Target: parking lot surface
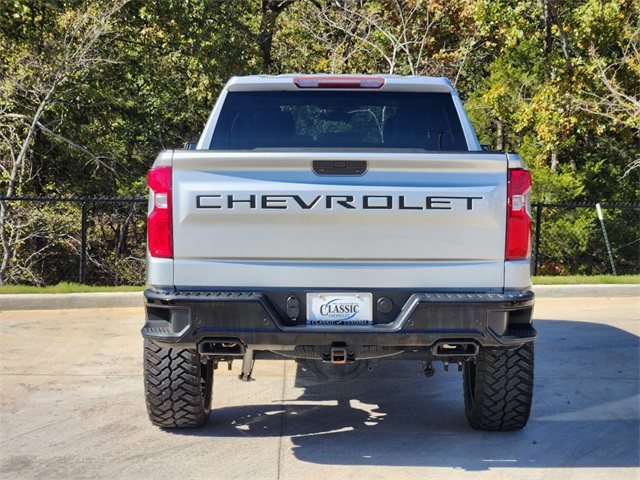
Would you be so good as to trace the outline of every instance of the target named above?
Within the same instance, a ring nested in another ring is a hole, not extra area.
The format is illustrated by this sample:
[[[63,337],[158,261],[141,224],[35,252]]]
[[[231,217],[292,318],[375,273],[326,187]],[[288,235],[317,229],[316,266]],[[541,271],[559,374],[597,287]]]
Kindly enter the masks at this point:
[[[291,361],[257,361],[253,383],[238,382],[239,365],[216,372],[212,417],[205,429],[166,432],[151,425],[146,414],[142,381],[142,308],[6,311],[0,313],[0,478],[13,479],[166,479],[192,478],[239,479],[325,479],[348,478],[387,479],[439,478],[454,479],[640,479],[640,348],[640,299],[632,297],[611,298],[539,298],[534,311],[539,338],[536,344],[536,375],[533,410],[529,424],[522,432],[492,433],[470,430],[464,417],[461,374],[454,370],[445,373],[439,363],[434,378],[421,378],[419,362],[386,362],[352,381],[321,384]]]

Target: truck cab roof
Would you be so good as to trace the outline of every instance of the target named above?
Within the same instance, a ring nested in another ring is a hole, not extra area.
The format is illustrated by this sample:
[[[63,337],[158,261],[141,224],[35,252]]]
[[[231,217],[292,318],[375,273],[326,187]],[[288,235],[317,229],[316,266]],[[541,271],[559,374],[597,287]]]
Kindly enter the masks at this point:
[[[383,74],[377,75],[353,75],[319,74],[306,75],[300,74],[285,74],[276,76],[270,75],[261,75],[232,77],[225,86],[226,91],[264,91],[275,90],[284,91],[314,88],[342,89],[347,88],[358,89],[362,88],[392,91],[418,91],[450,93],[454,91],[453,86],[448,79],[441,77],[411,76],[387,75]]]

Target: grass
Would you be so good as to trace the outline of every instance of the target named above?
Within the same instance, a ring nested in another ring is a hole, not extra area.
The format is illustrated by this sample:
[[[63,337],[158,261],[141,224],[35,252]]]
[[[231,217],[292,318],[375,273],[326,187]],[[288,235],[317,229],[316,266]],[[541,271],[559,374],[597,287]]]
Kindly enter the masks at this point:
[[[10,285],[0,286],[0,294],[49,294],[72,293],[84,293],[107,292],[143,292],[144,286],[120,286],[116,287],[108,286],[90,286],[64,282],[52,286],[42,287],[19,285]]]
[[[533,277],[533,285],[566,285],[589,284],[640,284],[640,275],[627,275],[615,276],[611,275],[589,276],[539,276]]]
[[[115,292],[142,292],[145,286],[121,286],[117,287],[103,286],[99,287],[75,284],[73,283],[61,283],[53,286],[41,287],[18,285],[10,285],[0,286],[0,294],[28,294],[32,293],[47,294],[72,293]],[[588,284],[640,284],[640,275],[627,275],[621,276],[604,275],[600,276],[537,276],[533,278],[534,285],[565,285]]]

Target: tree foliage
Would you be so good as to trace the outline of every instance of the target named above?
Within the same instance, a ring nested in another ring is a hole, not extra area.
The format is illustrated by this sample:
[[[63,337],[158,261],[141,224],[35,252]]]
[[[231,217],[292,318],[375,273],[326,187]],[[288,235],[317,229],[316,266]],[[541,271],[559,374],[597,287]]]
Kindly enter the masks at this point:
[[[384,73],[446,76],[454,83],[465,103],[481,141],[499,149],[520,151],[535,176],[534,201],[639,202],[640,196],[640,157],[640,3],[634,0],[345,0],[167,0],[156,2],[135,0],[0,0],[0,191],[1,195],[124,196],[145,194],[145,173],[158,151],[196,139],[223,84],[233,75],[297,72]],[[17,246],[6,229],[10,212],[0,202],[4,260],[0,274]]]
[[[482,140],[498,148],[521,151],[541,182],[540,201],[564,199],[637,200],[637,174],[619,181],[615,192],[609,180],[621,178],[627,166],[637,159],[640,124],[640,6],[629,0],[497,0],[265,0],[220,2],[207,0],[148,2],[137,0],[81,1],[77,0],[3,0],[4,14],[0,20],[2,59],[0,121],[3,194],[126,195],[144,193],[144,174],[156,151],[196,139],[221,88],[231,75],[294,72],[351,72],[440,75],[449,77],[461,93]]]

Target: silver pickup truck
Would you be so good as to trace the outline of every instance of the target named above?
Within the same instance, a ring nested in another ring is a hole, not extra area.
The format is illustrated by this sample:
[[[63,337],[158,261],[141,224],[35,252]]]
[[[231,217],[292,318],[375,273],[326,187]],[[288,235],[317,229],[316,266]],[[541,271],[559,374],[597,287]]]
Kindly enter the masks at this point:
[[[518,154],[483,150],[453,86],[443,78],[387,76],[285,75],[232,78],[222,91],[195,149],[162,151],[149,172],[149,197],[146,320],[143,330],[146,401],[151,422],[165,428],[202,427],[210,416],[213,376],[220,363],[242,362],[240,379],[250,381],[255,359],[294,359],[323,380],[340,380],[358,375],[383,360],[416,360],[426,377],[433,375],[435,361],[462,371],[466,416],[471,427],[486,430],[523,429],[529,417],[533,386],[533,344],[537,334],[531,323],[534,300],[530,277],[530,175]]]

